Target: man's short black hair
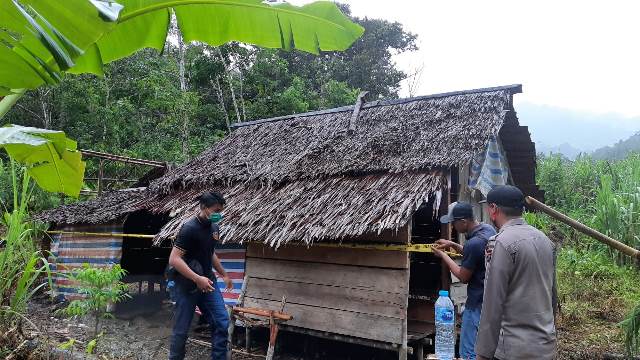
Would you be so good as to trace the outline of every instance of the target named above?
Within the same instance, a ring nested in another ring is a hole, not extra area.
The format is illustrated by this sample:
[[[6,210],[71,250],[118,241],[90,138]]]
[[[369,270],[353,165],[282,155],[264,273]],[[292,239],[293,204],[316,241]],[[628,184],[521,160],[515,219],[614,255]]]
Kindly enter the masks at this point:
[[[208,208],[213,206],[217,204],[224,206],[226,202],[223,195],[221,193],[217,192],[204,192],[199,198],[199,206]]]
[[[498,207],[501,211],[503,213],[508,217],[521,217],[524,211],[524,207],[518,207],[518,208],[502,206],[498,206]]]

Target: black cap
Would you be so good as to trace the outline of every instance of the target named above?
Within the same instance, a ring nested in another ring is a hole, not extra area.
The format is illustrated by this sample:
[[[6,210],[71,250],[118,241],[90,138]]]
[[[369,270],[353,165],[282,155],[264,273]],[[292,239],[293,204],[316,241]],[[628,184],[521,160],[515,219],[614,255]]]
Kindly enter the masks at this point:
[[[495,205],[511,208],[522,209],[525,205],[525,200],[524,195],[521,190],[514,186],[508,185],[504,185],[500,186],[496,186],[487,194],[487,198],[484,202],[491,204],[497,204]]]
[[[455,202],[449,205],[448,214],[441,217],[440,222],[444,224],[450,223],[456,220],[474,218],[472,206],[468,203],[464,202]]]

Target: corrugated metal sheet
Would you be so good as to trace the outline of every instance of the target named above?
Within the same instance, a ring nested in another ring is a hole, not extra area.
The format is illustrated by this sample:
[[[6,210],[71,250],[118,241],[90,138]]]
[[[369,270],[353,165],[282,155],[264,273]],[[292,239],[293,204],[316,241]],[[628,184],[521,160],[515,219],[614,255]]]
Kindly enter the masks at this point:
[[[54,295],[61,295],[70,300],[81,296],[74,287],[76,284],[67,278],[67,274],[87,263],[93,267],[108,267],[120,262],[122,254],[122,237],[106,236],[89,236],[78,234],[57,234],[52,237],[51,249],[52,257],[50,258],[51,268],[54,274]],[[109,224],[107,225],[83,225],[61,226],[55,230],[74,232],[115,233],[122,233],[122,224]]]

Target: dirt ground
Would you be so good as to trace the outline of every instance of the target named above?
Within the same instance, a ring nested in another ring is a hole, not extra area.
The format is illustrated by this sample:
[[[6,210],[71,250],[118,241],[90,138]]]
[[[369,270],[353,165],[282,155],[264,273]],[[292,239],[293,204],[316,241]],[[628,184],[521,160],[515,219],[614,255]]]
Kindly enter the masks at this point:
[[[126,306],[117,308],[115,312],[116,318],[103,320],[102,330],[104,334],[98,341],[95,355],[88,355],[84,353],[87,344],[92,340],[93,322],[89,319],[66,319],[55,315],[55,310],[61,307],[44,296],[35,299],[30,303],[28,319],[37,327],[38,340],[49,348],[54,349],[74,338],[77,344],[72,349],[75,354],[72,358],[157,360],[168,358],[168,349],[171,332],[172,316],[171,305],[162,299],[135,299]],[[284,360],[312,360],[321,359],[344,360],[385,360],[397,359],[396,353],[326,340],[306,337],[301,335],[281,332],[278,338],[278,346],[275,359]],[[590,359],[606,359],[605,353],[621,353],[618,329],[607,322],[584,324],[566,324],[561,321],[558,325],[559,337],[559,360]],[[236,339],[239,346],[233,354],[233,360],[263,359],[267,346],[268,333],[265,329],[253,331],[251,355],[245,353],[243,336]],[[210,359],[210,348],[201,343],[209,338],[207,332],[195,332],[196,319],[194,319],[194,328],[191,338],[199,341],[187,343],[187,359],[200,360]]]
[[[95,354],[91,356],[85,354],[86,345],[92,340],[93,319],[67,319],[56,315],[54,311],[63,305],[54,303],[45,297],[39,297],[30,302],[28,318],[38,327],[39,341],[52,348],[58,348],[70,339],[74,339],[77,343],[73,348],[74,358],[155,360],[168,358],[172,319],[171,304],[165,302],[161,299],[139,299],[137,305],[135,300],[123,308],[116,308],[115,318],[102,320],[101,330],[105,334],[99,338]],[[302,335],[280,332],[278,339],[278,345],[275,358],[281,360],[331,359],[340,360],[378,360],[397,359],[397,355],[393,352],[340,343],[328,340],[316,339],[309,341]],[[252,332],[252,347],[250,355],[245,353],[243,336],[238,339],[240,345],[233,354],[233,360],[263,359],[267,349],[268,331],[259,329]],[[197,332],[197,318],[194,318],[191,339],[201,340],[187,342],[187,359],[200,360],[210,359],[210,348],[203,344],[209,337],[208,331]]]

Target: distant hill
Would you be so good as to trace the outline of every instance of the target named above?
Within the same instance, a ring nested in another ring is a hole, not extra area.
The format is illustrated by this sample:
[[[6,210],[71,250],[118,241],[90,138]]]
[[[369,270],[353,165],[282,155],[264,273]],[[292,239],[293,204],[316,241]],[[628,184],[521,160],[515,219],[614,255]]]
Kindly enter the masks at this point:
[[[591,153],[595,151],[597,156],[610,156],[605,153],[606,146],[613,148],[624,142],[630,135],[640,131],[640,117],[632,118],[627,118],[621,115],[612,113],[602,114],[596,114],[544,105],[522,102],[515,105],[521,124],[528,126],[533,140],[536,144],[536,150],[540,153],[559,153],[572,160],[580,153]],[[619,142],[614,146],[610,145]]]
[[[625,140],[621,140],[612,146],[608,146],[595,150],[592,155],[595,159],[606,160],[617,160],[624,159],[629,153],[634,152],[640,152],[640,132],[636,133],[636,134]]]
[[[547,155],[552,154],[560,154],[567,158],[572,160],[582,153],[588,153],[584,151],[575,147],[568,143],[564,143],[560,145],[554,146],[549,146],[542,142],[536,142],[536,150],[538,153],[542,153]]]

